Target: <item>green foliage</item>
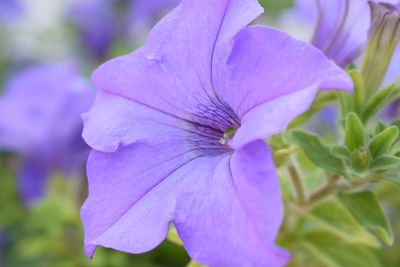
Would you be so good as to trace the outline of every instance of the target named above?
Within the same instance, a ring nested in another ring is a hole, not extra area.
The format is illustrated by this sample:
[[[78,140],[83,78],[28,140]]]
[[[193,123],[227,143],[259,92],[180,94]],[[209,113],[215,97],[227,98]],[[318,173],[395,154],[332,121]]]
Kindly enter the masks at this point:
[[[353,110],[357,113],[361,111],[363,104],[365,100],[365,90],[364,83],[362,78],[361,73],[354,69],[348,71],[348,73],[351,77],[353,81],[354,85],[354,96],[353,94],[354,102],[354,106]]]
[[[398,137],[399,131],[397,127],[395,126],[390,126],[383,131],[381,132],[373,138],[369,144],[369,149],[373,157],[376,158],[388,152],[391,148],[395,141]]]
[[[363,192],[352,193],[354,194],[343,193],[339,193],[338,196],[339,201],[343,204],[352,215],[355,220],[361,225],[369,229],[374,231],[386,244],[391,245],[393,244],[393,235],[392,230],[382,209],[378,201],[373,193],[369,191],[361,191]]]
[[[354,219],[352,215],[341,203],[334,199],[328,200],[321,203],[315,207],[308,213],[305,214],[306,218],[310,219],[316,223],[325,230],[329,231],[333,233],[339,237],[347,242],[352,243],[362,243],[371,246],[377,247],[379,244],[374,236],[365,229]]]
[[[398,169],[392,169],[394,170],[390,170],[381,174],[380,177],[389,181],[393,183],[399,187],[400,187],[400,170]]]
[[[340,174],[345,176],[345,168],[343,162],[339,159],[331,155],[329,148],[323,144],[319,137],[313,134],[304,131],[298,130],[294,130],[289,133],[288,140],[302,148],[304,152],[311,161],[316,165],[320,167]]]
[[[259,0],[260,4],[264,7],[266,13],[268,13],[268,14],[276,17],[277,16],[284,10],[293,6],[293,0]]]
[[[349,151],[352,152],[358,148],[364,147],[365,143],[365,134],[363,126],[360,120],[356,114],[355,113],[351,113],[346,117],[345,132],[345,144]]]
[[[375,128],[375,135],[379,134],[380,133],[386,129],[386,125],[383,123],[384,122],[378,121]]]
[[[381,109],[386,105],[398,97],[400,93],[400,88],[395,85],[391,85],[375,93],[371,98],[366,104],[365,107],[361,113],[361,120],[365,123]]]
[[[350,154],[349,150],[345,147],[343,146],[335,145],[331,147],[330,150],[331,155],[333,155],[335,157],[343,159],[348,159],[350,155]]]
[[[386,267],[393,266],[390,262],[381,255],[378,250],[372,248],[362,244],[350,244],[342,240],[330,232],[319,230],[311,231],[302,237],[301,242],[301,249],[312,257],[320,260],[320,264],[310,265],[306,265],[309,266],[346,267]]]
[[[400,158],[395,156],[382,156],[378,158],[371,164],[370,169],[373,171],[381,171],[391,169],[400,166]]]
[[[34,267],[50,266],[83,267],[112,267],[129,266],[152,267],[177,266],[185,266],[189,259],[182,247],[171,243],[165,242],[156,249],[149,253],[138,255],[129,254],[100,247],[96,251],[92,261],[83,253],[83,232],[79,215],[81,203],[78,188],[82,185],[76,180],[67,180],[60,177],[54,177],[50,181],[48,194],[46,198],[36,203],[29,209],[23,209],[17,197],[9,198],[4,204],[12,206],[12,210],[0,209],[0,221],[8,221],[3,229],[6,234],[6,240],[4,254],[5,266],[21,267],[25,266]],[[0,190],[10,195],[15,195],[15,185],[9,181],[14,181],[12,176],[6,179],[0,176]],[[16,212],[19,216],[11,216]],[[6,195],[0,194],[0,198]]]

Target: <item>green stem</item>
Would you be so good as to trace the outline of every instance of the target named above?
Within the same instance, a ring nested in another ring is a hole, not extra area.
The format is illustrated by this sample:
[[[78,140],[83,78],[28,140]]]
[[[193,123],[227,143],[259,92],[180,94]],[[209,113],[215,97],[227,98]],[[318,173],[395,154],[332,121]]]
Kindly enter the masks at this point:
[[[372,174],[366,178],[362,179],[355,180],[348,185],[338,185],[337,182],[340,178],[340,176],[336,174],[328,178],[328,182],[324,187],[312,194],[311,195],[308,200],[305,204],[306,207],[312,206],[322,200],[334,194],[338,191],[349,191],[362,187],[375,180],[375,176]]]
[[[294,188],[296,192],[297,198],[299,204],[302,205],[306,203],[306,199],[304,189],[300,178],[298,173],[296,169],[293,165],[290,165],[288,168],[289,173],[293,183]]]

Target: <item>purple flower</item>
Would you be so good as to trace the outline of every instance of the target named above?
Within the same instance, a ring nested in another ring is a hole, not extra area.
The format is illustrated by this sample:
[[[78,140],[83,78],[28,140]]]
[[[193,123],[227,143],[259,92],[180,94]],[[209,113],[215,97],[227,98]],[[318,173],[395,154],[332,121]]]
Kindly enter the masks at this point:
[[[141,253],[153,249],[166,237],[169,222],[173,222],[190,256],[203,264],[214,266],[282,266],[288,261],[290,254],[273,244],[281,223],[283,213],[278,179],[270,151],[262,139],[283,130],[290,120],[307,109],[320,88],[352,89],[352,82],[345,73],[311,45],[294,39],[283,32],[267,27],[259,26],[244,27],[263,11],[257,0],[183,0],[179,6],[156,25],[149,34],[146,44],[131,54],[111,60],[97,69],[92,78],[101,89],[90,112],[84,115],[84,138],[93,149],[88,161],[89,196],[81,210],[81,214],[85,230],[85,251],[91,257],[98,245],[132,253]]]
[[[130,14],[130,18],[133,29],[133,32],[139,32],[144,30],[148,30],[148,28],[152,26],[153,22],[154,23],[166,12],[177,6],[180,0],[154,0],[150,1],[146,0],[131,0],[130,3],[131,3],[130,7],[131,9]]]
[[[316,17],[311,14],[310,9],[318,13],[317,23],[312,43],[324,52],[330,58],[334,60],[339,65],[343,67],[357,58],[360,54],[365,46],[368,39],[367,33],[370,26],[370,9],[368,5],[368,0],[296,0],[297,8],[300,14],[307,12],[308,17]],[[389,0],[385,2],[396,2],[396,0]]]
[[[0,22],[2,23],[6,23],[11,21],[20,16],[22,12],[22,7],[20,1],[16,0],[0,0]]]
[[[118,20],[115,8],[117,0],[84,0],[78,2],[72,6],[70,13],[71,22],[78,28],[80,40],[89,50],[95,58],[101,60],[107,57],[108,54],[113,42],[117,35],[118,31]]]
[[[0,148],[21,155],[23,159],[19,172],[20,186],[21,192],[24,198],[28,202],[37,198],[43,194],[46,177],[53,171],[75,172],[81,169],[87,156],[88,149],[80,135],[82,128],[81,113],[87,111],[93,100],[95,91],[87,82],[80,77],[70,65],[52,63],[33,67],[13,77],[6,87],[4,94],[0,97]]]
[[[69,16],[72,22],[79,30],[80,39],[83,43],[92,53],[96,59],[102,60],[107,57],[113,43],[118,37],[131,38],[137,38],[142,32],[147,31],[152,24],[165,12],[171,9],[177,5],[180,0],[88,0],[78,1],[78,2],[72,6]],[[131,30],[134,35],[133,37],[128,34]]]

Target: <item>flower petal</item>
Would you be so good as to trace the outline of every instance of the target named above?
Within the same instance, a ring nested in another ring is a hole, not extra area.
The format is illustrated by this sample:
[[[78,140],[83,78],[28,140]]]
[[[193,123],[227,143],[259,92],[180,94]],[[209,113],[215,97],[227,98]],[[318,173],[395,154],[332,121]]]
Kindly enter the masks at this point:
[[[89,257],[93,255],[96,246],[100,245],[131,253],[140,253],[155,248],[164,238],[168,228],[168,222],[172,219],[179,182],[189,171],[197,165],[198,156],[192,153],[186,153],[185,149],[181,144],[161,143],[156,144],[136,143],[112,153],[93,151],[89,157],[87,169],[89,184],[89,195],[81,210],[81,215],[85,231],[85,250]]]
[[[214,266],[283,266],[290,257],[286,251],[277,247],[273,243],[278,231],[282,219],[283,213],[278,180],[270,152],[266,144],[259,140],[248,145],[234,152],[232,157],[228,154],[222,157],[215,158],[214,162],[205,166],[198,172],[193,172],[184,179],[183,191],[177,202],[177,208],[174,223],[186,249],[192,258],[204,264]]]
[[[178,129],[184,122],[166,114],[145,106],[123,97],[108,92],[100,91],[97,96],[95,103],[90,111],[83,115],[84,123],[83,137],[88,144],[93,148],[100,151],[109,152],[116,151],[119,145],[129,145],[135,142],[140,142],[145,140],[147,142],[166,142],[171,139],[182,140],[181,136],[183,131]]]
[[[328,0],[319,0],[319,18],[312,43],[319,48],[330,58],[334,60],[339,65],[343,67],[352,61],[361,53],[362,49],[367,41],[367,33],[370,23],[370,11],[366,0],[351,0],[353,1],[341,0],[334,1]]]
[[[194,0],[183,0],[179,6],[156,25],[150,33],[145,46],[126,56],[117,58],[100,66],[93,75],[93,79],[100,89],[112,92],[173,115],[181,117],[188,118],[198,104],[215,97],[216,92],[213,86],[213,68],[216,54],[223,53],[227,47],[227,42],[243,27],[256,17],[263,10],[256,0],[204,0],[200,1]]]
[[[234,138],[229,143],[230,146],[235,149],[255,140],[260,139],[264,139],[280,132],[285,129],[289,122],[295,117],[306,111],[312,103],[318,90],[319,89],[314,86],[286,95],[275,98],[260,105],[245,114],[242,120],[242,124],[235,134]]]
[[[318,50],[309,44],[295,39],[283,32],[272,28],[260,26],[252,26],[244,29],[235,36],[233,49],[228,61],[227,69],[220,71],[219,80],[228,80],[227,84],[220,84],[220,94],[238,113],[240,117],[256,106],[277,97],[293,93],[307,88],[314,87],[318,89],[341,89],[351,91],[353,87],[352,81],[348,75]]]

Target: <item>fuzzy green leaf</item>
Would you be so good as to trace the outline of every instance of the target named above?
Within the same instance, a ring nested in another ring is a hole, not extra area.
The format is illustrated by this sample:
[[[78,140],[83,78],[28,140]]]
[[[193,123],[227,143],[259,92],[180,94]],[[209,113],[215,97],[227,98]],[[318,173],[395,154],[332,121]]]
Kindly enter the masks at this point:
[[[361,120],[365,123],[380,110],[380,109],[393,100],[398,96],[400,92],[400,88],[393,84],[377,92],[367,103],[362,113],[361,114]]]
[[[313,231],[308,233],[302,238],[301,249],[312,257],[320,260],[321,264],[315,266],[344,267],[352,266],[357,267],[383,267],[392,266],[385,257],[381,256],[379,251],[377,250],[361,244],[350,244],[345,242],[330,232],[322,231]]]
[[[361,225],[373,231],[388,245],[393,245],[393,235],[392,230],[382,209],[378,201],[373,193],[369,191],[361,191],[363,192],[352,193],[354,194],[340,193],[338,194],[338,198],[341,203],[345,206],[352,215],[355,220]]]
[[[395,126],[391,126],[385,129],[385,130],[374,137],[371,141],[369,145],[369,149],[373,157],[376,158],[388,152],[392,146],[395,140],[397,139],[399,132],[398,128]]]
[[[391,170],[386,172],[381,175],[382,178],[386,179],[391,182],[400,187],[400,170],[398,169],[396,170]]]
[[[371,164],[370,169],[375,171],[379,171],[400,167],[400,159],[399,157],[391,156],[382,156],[378,158]]]
[[[349,150],[351,152],[355,150],[364,146],[365,144],[365,135],[363,126],[360,120],[356,114],[355,113],[351,113],[346,117],[345,132],[345,144],[346,146]]]
[[[335,156],[335,157],[343,159],[347,159],[350,155],[350,153],[346,147],[342,146],[335,145],[331,147],[330,150],[331,155]]]
[[[375,135],[380,133],[386,129],[386,126],[383,122],[379,121],[378,121],[375,128]]]
[[[378,240],[368,231],[363,227],[354,219],[352,215],[343,204],[336,200],[332,199],[319,204],[315,207],[308,213],[304,215],[308,219],[313,221],[318,224],[322,228],[331,232],[339,236],[344,240],[350,243],[363,243],[368,245],[377,247],[379,244]]]
[[[345,176],[345,168],[343,162],[339,159],[335,157],[330,154],[329,148],[323,145],[319,137],[313,134],[299,130],[294,130],[289,133],[288,137],[291,142],[297,145],[302,148],[307,157],[316,165],[323,168],[340,174]]]

